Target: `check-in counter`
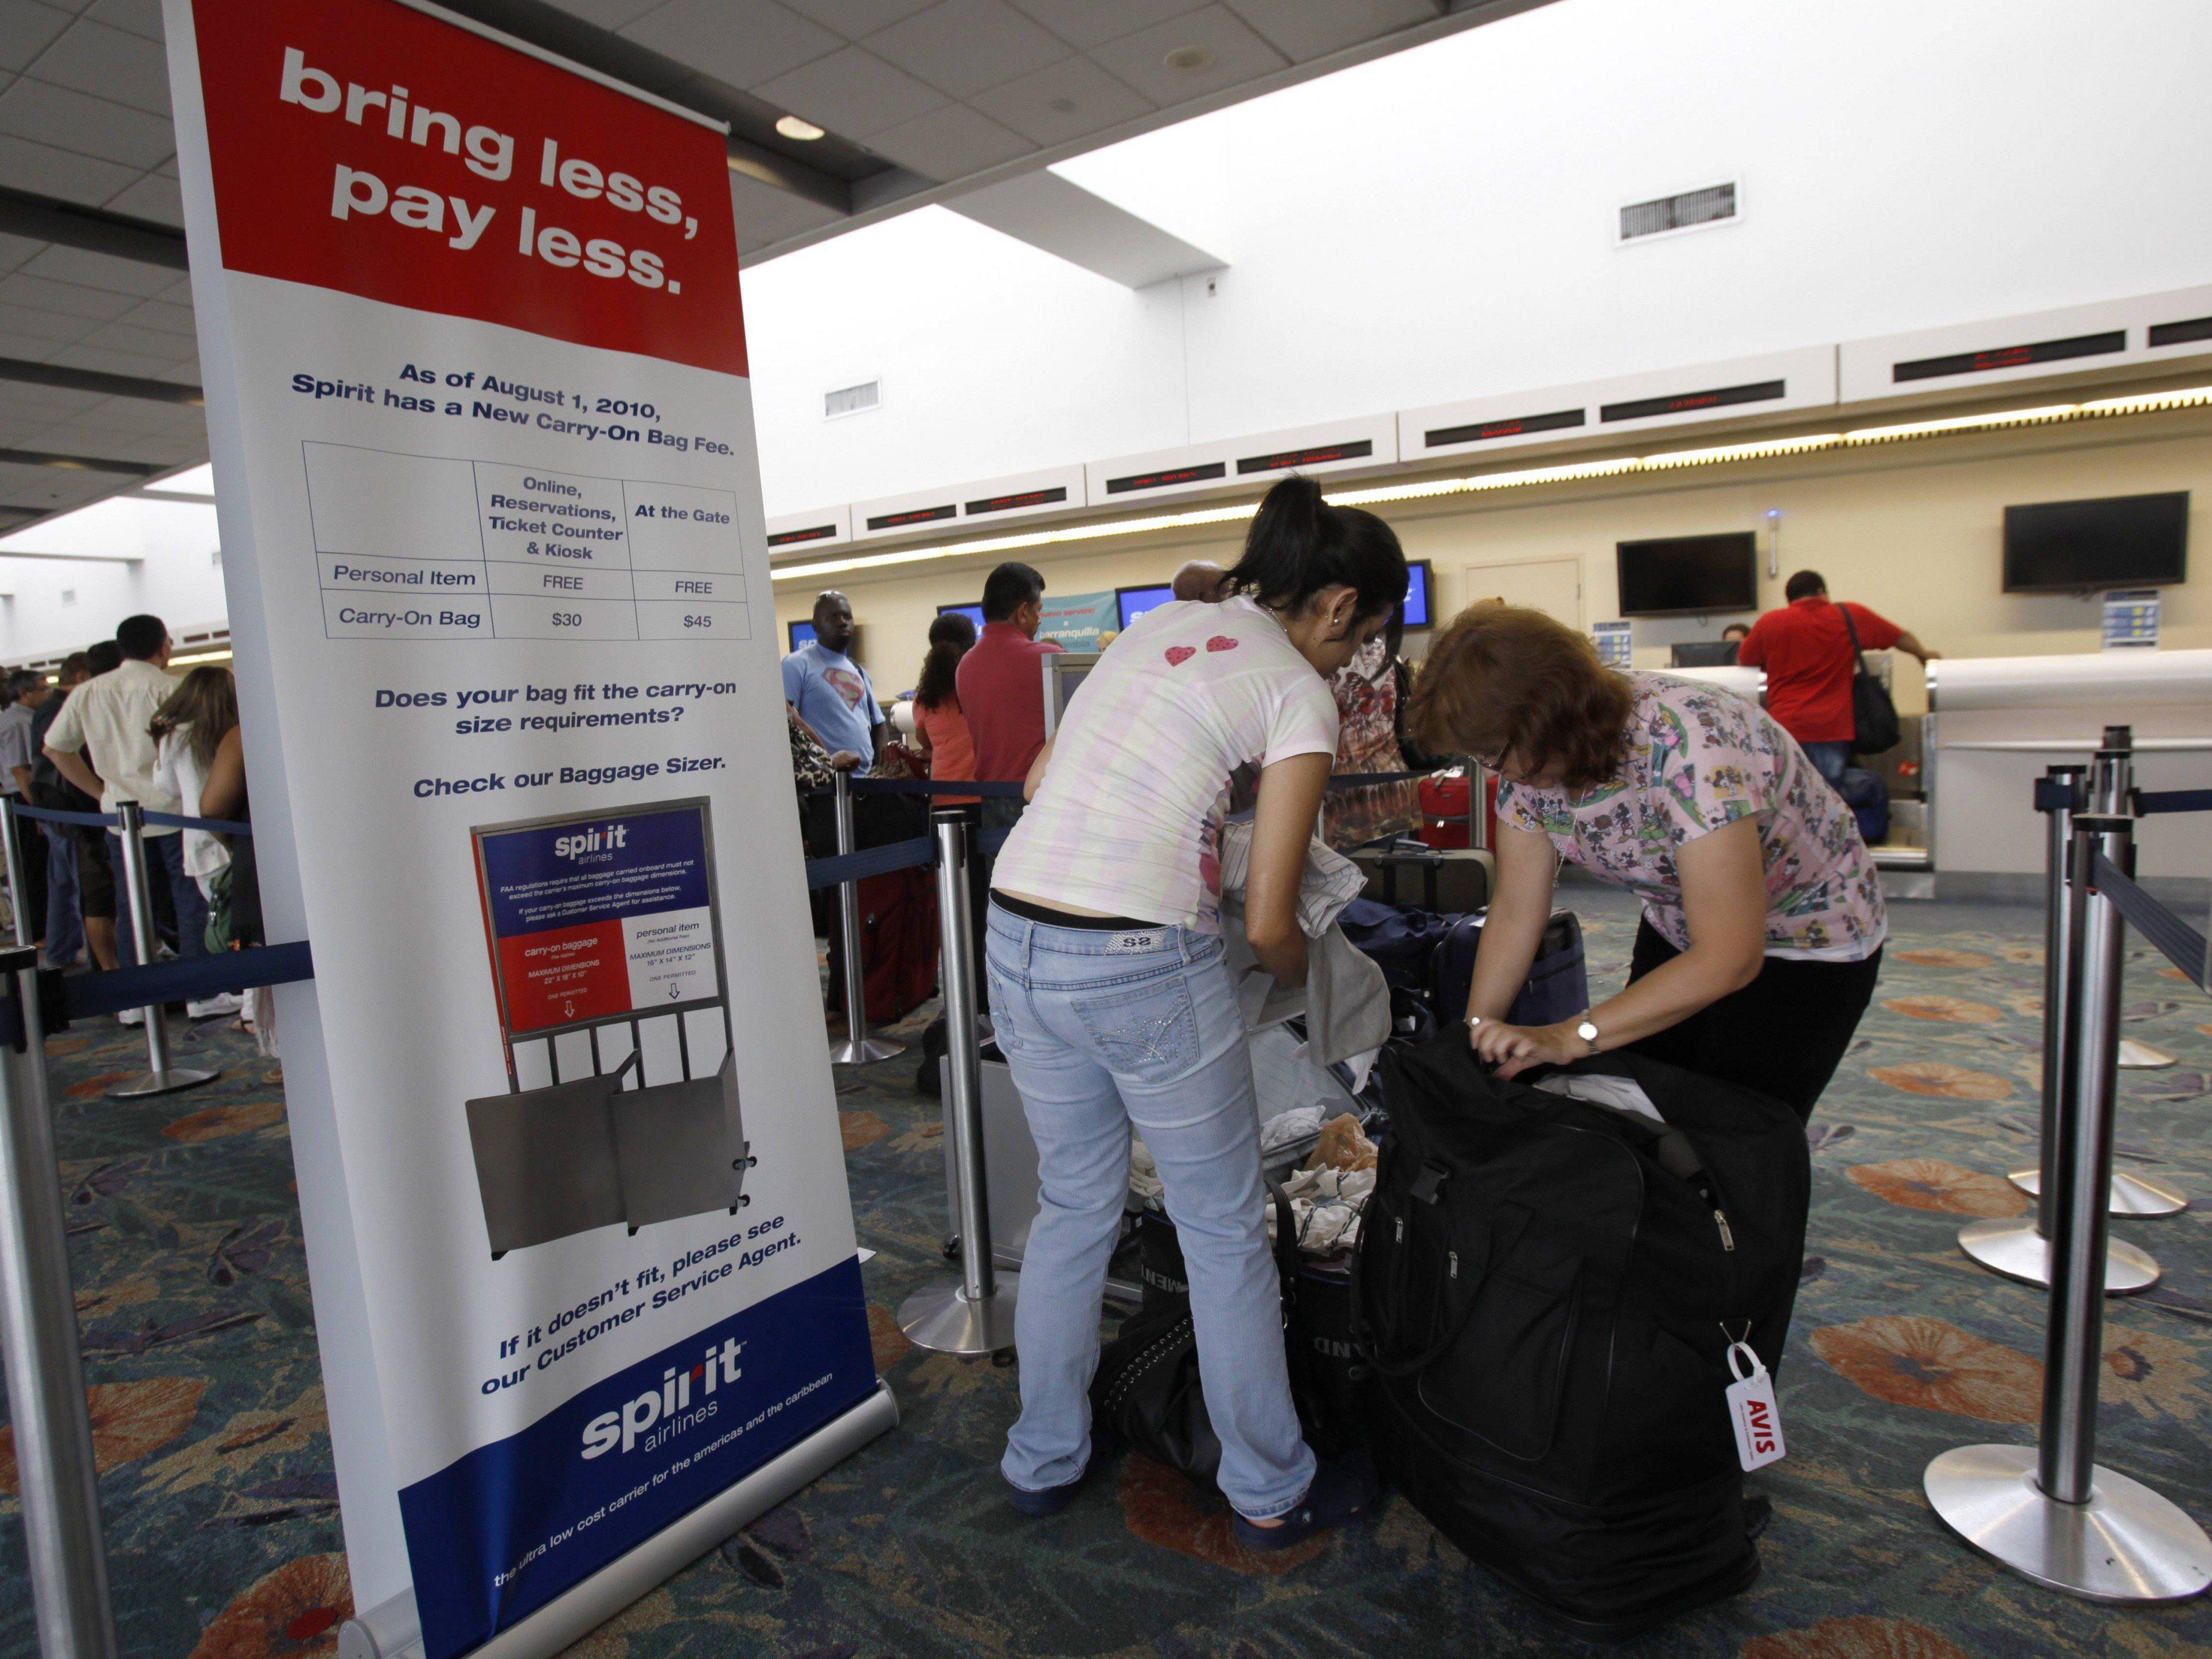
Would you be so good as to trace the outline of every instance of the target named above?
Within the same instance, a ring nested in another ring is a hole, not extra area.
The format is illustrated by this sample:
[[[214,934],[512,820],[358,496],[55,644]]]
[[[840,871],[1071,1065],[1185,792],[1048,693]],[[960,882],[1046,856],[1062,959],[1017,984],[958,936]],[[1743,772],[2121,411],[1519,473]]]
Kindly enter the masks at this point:
[[[1933,860],[1944,896],[2031,896],[2044,868],[2044,823],[2032,805],[2033,782],[2052,764],[2088,762],[2106,725],[2129,725],[2135,733],[2135,781],[2148,791],[2212,786],[2212,650],[2123,649],[2063,655],[1942,659],[1929,665],[1926,740]],[[2203,878],[2202,819],[2177,815],[2144,819],[2136,836],[2139,876]]]

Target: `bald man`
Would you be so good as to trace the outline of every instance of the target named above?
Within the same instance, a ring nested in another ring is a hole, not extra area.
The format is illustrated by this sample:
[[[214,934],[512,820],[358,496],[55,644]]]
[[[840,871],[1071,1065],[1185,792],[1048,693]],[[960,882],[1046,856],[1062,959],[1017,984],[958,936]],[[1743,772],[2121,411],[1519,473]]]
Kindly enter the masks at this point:
[[[1176,600],[1182,601],[1194,600],[1215,604],[1226,597],[1227,574],[1221,566],[1212,561],[1194,560],[1185,563],[1176,572],[1171,582],[1171,591]]]

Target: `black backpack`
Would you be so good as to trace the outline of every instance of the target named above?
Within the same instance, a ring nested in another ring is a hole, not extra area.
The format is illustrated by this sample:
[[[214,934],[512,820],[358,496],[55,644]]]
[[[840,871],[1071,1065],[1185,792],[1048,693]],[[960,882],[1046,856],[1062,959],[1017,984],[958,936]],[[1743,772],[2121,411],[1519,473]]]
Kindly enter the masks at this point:
[[[1810,1179],[1806,1142],[1796,1114],[1767,1097],[1621,1051],[1567,1069],[1633,1078],[1668,1124],[1495,1079],[1455,1030],[1419,1050],[1386,1052],[1384,1086],[1392,1122],[1354,1259],[1354,1340],[1376,1373],[1370,1438],[1379,1468],[1450,1540],[1587,1635],[1623,1636],[1744,1588],[1757,1574],[1726,1396],[1729,1340],[1747,1339],[1771,1371],[1779,1363],[1801,1268]]]

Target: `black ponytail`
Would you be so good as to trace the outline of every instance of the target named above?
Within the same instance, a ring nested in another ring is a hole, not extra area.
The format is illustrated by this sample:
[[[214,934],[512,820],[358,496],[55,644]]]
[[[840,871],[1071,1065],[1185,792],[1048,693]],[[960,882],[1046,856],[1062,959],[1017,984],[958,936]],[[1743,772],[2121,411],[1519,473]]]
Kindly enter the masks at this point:
[[[1377,516],[1358,508],[1333,507],[1324,501],[1320,486],[1310,478],[1295,475],[1276,484],[1264,497],[1249,530],[1242,559],[1227,575],[1231,592],[1249,595],[1267,607],[1295,613],[1318,592],[1334,586],[1350,586],[1356,594],[1358,617],[1370,617],[1394,611],[1405,599],[1408,584],[1407,565],[1395,532]]]

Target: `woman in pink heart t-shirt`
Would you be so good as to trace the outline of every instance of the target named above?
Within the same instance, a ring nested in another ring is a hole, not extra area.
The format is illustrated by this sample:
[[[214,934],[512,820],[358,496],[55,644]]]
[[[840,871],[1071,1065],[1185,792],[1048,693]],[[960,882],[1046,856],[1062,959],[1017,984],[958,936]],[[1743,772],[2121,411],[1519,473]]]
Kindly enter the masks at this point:
[[[1250,1060],[1221,935],[1220,835],[1231,811],[1255,806],[1244,901],[1245,936],[1261,965],[1284,984],[1303,983],[1307,959],[1296,900],[1339,738],[1329,677],[1382,629],[1407,591],[1407,568],[1395,534],[1371,514],[1328,507],[1310,481],[1292,478],[1272,489],[1256,515],[1224,603],[1179,602],[1150,611],[1114,641],[1079,690],[1029,778],[1031,803],[995,861],[986,949],[993,1020],[1039,1152],[1040,1208],[1027,1240],[1016,1320],[1023,1409],[1000,1465],[1019,1512],[1042,1516],[1072,1503],[1091,1455],[1086,1394],[1097,1363],[1101,1297],[1124,1205],[1132,1126],[1154,1157],[1185,1255],[1206,1409],[1222,1449],[1217,1478],[1248,1548],[1279,1549],[1364,1511],[1374,1497],[1372,1469],[1354,1462],[1319,1466],[1303,1439],[1289,1389],[1275,1267],[1267,1238]]]

